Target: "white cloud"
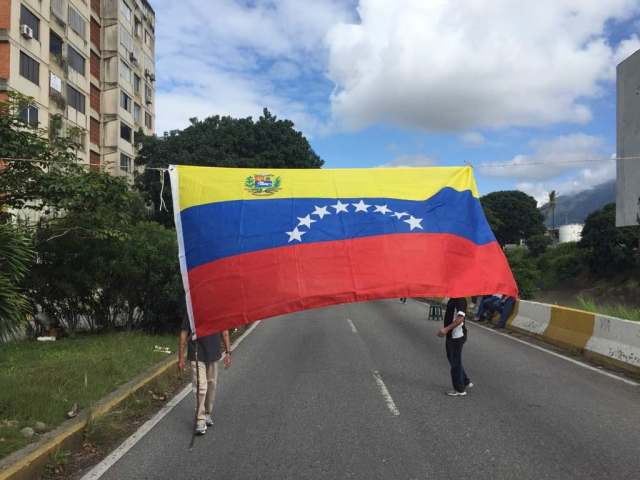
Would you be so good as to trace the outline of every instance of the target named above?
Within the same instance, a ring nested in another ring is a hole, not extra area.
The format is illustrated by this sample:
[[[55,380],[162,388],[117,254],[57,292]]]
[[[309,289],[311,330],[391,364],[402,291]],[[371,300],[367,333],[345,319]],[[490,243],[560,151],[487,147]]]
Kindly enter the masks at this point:
[[[537,140],[529,143],[534,152],[530,154],[519,154],[506,162],[491,162],[479,165],[479,169],[482,174],[490,176],[514,178],[522,180],[539,180],[548,179],[583,166],[589,165],[598,160],[607,158],[606,151],[606,143],[603,138],[579,133],[555,137],[548,140]]]
[[[550,191],[555,190],[558,195],[570,195],[589,189],[613,179],[616,177],[616,162],[610,159],[604,160],[595,166],[581,169],[576,173],[564,179],[544,182],[522,182],[517,185],[517,188],[533,196],[537,201],[540,207],[548,201],[548,195]]]
[[[422,167],[435,165],[437,162],[430,157],[420,154],[411,154],[407,155],[402,155],[387,163],[380,166],[382,167]]]
[[[478,146],[482,145],[486,143],[486,138],[481,134],[477,132],[468,132],[460,136],[463,143],[470,146]]]
[[[359,23],[340,22],[329,31],[326,40],[329,51],[328,77],[337,85],[331,99],[334,121],[340,128],[357,129],[380,122],[430,130],[458,131],[482,127],[538,126],[563,122],[586,123],[593,117],[587,101],[602,94],[603,84],[612,80],[612,68],[619,57],[640,45],[636,36],[616,49],[610,45],[604,30],[607,22],[631,19],[640,7],[638,0],[542,0],[524,3],[510,0],[359,0]]]
[[[331,25],[350,19],[350,9],[339,0],[316,0],[309,2],[294,0],[239,2],[232,0],[212,0],[205,2],[194,0],[155,0],[153,4],[157,15],[156,68],[158,80],[157,103],[157,129],[159,133],[188,125],[188,118],[195,116],[201,118],[216,114],[240,117],[260,115],[265,106],[275,114],[293,120],[298,128],[308,133],[321,128],[320,122],[308,100],[315,93],[306,91],[303,99],[284,84],[303,77],[314,78],[322,77],[326,61],[324,55],[323,39]]]

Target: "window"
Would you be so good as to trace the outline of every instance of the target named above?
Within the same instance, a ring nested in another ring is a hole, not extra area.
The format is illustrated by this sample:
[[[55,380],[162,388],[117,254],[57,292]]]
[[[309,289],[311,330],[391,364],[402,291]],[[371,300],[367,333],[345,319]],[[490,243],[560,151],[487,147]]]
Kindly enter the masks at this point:
[[[150,129],[154,128],[153,127],[152,122],[152,117],[150,113],[145,112],[145,126]]]
[[[138,124],[142,123],[141,122],[141,106],[136,103],[135,102],[134,107],[133,114],[135,122]]]
[[[120,0],[120,12],[123,17],[129,24],[131,23],[132,11],[130,7],[128,5],[124,0]]]
[[[125,154],[121,153],[120,156],[120,169],[125,172],[129,173],[131,165],[131,158]]]
[[[121,91],[120,100],[120,105],[121,107],[129,112],[131,112],[131,108],[132,102],[131,98],[123,91]]]
[[[119,30],[120,44],[125,48],[127,52],[133,51],[133,38],[124,26],[121,23],[119,26]]]
[[[90,152],[90,171],[97,172],[101,171],[100,170],[100,155],[99,153],[92,150]]]
[[[134,35],[139,38],[142,38],[142,24],[139,18],[136,17],[134,21]]]
[[[126,123],[121,122],[120,135],[120,137],[130,143],[132,143],[132,128],[125,124]]]
[[[68,62],[70,67],[77,72],[84,76],[85,74],[85,58],[78,52],[70,46],[68,48]]]
[[[39,86],[39,63],[23,52],[20,52],[20,75],[26,78],[35,84]]]
[[[25,24],[29,26],[32,30],[34,39],[39,40],[39,29],[40,21],[36,15],[35,15],[23,5],[21,5],[21,9],[20,24]]]
[[[151,87],[147,84],[145,84],[145,100],[147,104],[150,104],[152,101],[152,91]]]
[[[55,33],[50,29],[50,53],[55,55],[62,56],[62,52],[63,42],[62,38]]]
[[[129,66],[122,60],[120,62],[120,69],[119,76],[120,74],[120,79],[129,83],[131,83],[132,76],[132,72]]]
[[[134,94],[139,95],[140,93],[140,81],[141,81],[140,77],[136,74],[134,74],[133,79]]]
[[[51,0],[50,7],[51,5],[51,11],[64,25],[65,17],[65,0]]]
[[[100,4],[100,0],[91,0],[91,6],[94,11],[95,11],[99,16],[101,11]]]
[[[50,89],[62,94],[62,79],[56,75],[52,72],[50,72]]]
[[[76,110],[81,113],[85,114],[85,99],[84,95],[74,88],[67,84],[67,97],[68,105]]]
[[[38,111],[37,107],[33,106],[28,106],[20,111],[20,117],[22,121],[34,128],[38,126]]]
[[[153,44],[153,37],[149,31],[145,30],[145,38],[144,40],[146,45],[150,48],[152,48]]]
[[[84,39],[86,34],[86,23],[82,16],[76,9],[69,5],[68,10],[68,22],[71,29],[75,31],[78,35]]]

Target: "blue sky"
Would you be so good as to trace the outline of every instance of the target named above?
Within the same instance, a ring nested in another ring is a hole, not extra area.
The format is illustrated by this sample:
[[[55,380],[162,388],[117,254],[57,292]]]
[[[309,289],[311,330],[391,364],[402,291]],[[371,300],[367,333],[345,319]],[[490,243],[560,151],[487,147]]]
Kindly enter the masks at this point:
[[[152,2],[157,15],[157,132],[188,126],[188,118],[212,115],[259,116],[264,106],[278,116],[291,119],[307,137],[328,168],[473,164],[481,193],[518,187],[542,201],[551,189],[567,195],[615,178],[615,69],[615,65],[639,48],[640,3],[636,0],[540,0],[524,4],[510,0],[322,0],[211,0],[207,2],[158,0]]]

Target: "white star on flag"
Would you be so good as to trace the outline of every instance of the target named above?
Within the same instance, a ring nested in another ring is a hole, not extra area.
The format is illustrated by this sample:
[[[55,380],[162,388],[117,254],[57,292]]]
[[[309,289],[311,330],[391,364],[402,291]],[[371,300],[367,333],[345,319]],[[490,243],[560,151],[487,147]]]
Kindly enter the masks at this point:
[[[312,219],[311,219],[310,215],[305,216],[307,217],[297,217],[299,221],[298,227],[299,226],[303,225],[310,229],[311,227],[311,223],[315,223],[317,221]]]
[[[387,206],[386,204],[381,206],[376,205],[375,208],[375,212],[373,213],[382,213],[384,216],[386,213],[390,213],[391,211]]]
[[[360,200],[360,202],[356,204],[351,204],[356,208],[355,212],[367,212],[368,214],[368,208],[372,206],[371,205],[365,204],[363,200]]]
[[[408,213],[404,212],[395,212],[397,213],[393,213],[393,217],[394,216],[398,219],[402,219],[402,217],[410,215]]]
[[[329,208],[326,206],[321,207],[315,206],[315,208],[314,212],[311,213],[317,215],[321,218],[322,220],[325,215],[330,215],[330,213],[327,209]]]
[[[416,218],[411,215],[409,219],[408,220],[404,220],[404,222],[409,224],[410,226],[410,230],[412,231],[416,228],[423,229],[423,228],[420,224],[423,219]]]
[[[341,200],[338,200],[336,204],[330,206],[336,210],[336,214],[341,212],[345,212],[348,213],[348,204],[344,204],[339,201]]]
[[[296,240],[300,242],[302,241],[302,235],[303,235],[308,232],[302,231],[301,231],[296,227],[293,231],[287,232],[286,232],[289,236],[288,244],[289,243],[293,241]]]

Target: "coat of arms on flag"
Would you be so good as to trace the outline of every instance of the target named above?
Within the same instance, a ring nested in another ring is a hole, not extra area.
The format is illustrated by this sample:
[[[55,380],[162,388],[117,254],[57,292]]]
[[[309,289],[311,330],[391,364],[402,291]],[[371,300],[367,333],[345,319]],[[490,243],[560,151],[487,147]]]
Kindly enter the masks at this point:
[[[456,297],[500,293],[517,297],[517,287],[505,257],[484,217],[471,167],[446,167],[377,169],[292,169],[257,173],[248,169],[172,166],[170,170],[181,267],[190,318],[198,335],[202,336],[253,321],[300,310],[341,303],[398,297],[443,296]]]

